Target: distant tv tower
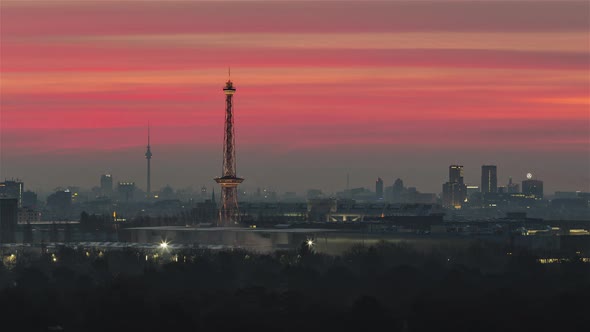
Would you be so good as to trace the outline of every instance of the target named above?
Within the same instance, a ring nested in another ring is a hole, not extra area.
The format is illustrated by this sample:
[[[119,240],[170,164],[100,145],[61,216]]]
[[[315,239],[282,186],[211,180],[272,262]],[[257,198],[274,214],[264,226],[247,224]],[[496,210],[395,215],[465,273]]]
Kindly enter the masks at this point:
[[[223,226],[225,227],[235,225],[239,223],[238,195],[237,186],[245,180],[236,176],[236,165],[235,140],[233,110],[233,96],[236,91],[230,78],[229,77],[223,90],[226,96],[225,127],[223,147],[223,165],[222,176],[214,179],[221,185],[221,203],[219,213],[219,219],[218,226]]]
[[[152,154],[151,150],[150,141],[150,126],[148,121],[148,139],[147,150],[145,154],[145,156],[147,160],[147,198],[151,200],[151,166],[150,168]]]

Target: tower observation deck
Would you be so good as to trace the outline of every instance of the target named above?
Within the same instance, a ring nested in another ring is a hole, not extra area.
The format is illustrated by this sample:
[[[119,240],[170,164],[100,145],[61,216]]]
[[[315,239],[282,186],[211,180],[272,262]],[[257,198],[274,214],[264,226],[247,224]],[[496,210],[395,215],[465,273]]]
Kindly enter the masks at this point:
[[[218,226],[233,226],[239,223],[238,195],[237,186],[245,180],[236,176],[236,165],[235,142],[233,107],[233,96],[236,91],[231,80],[228,80],[223,90],[226,96],[225,126],[223,146],[223,165],[222,176],[214,179],[221,185],[221,204],[219,212],[219,217]]]

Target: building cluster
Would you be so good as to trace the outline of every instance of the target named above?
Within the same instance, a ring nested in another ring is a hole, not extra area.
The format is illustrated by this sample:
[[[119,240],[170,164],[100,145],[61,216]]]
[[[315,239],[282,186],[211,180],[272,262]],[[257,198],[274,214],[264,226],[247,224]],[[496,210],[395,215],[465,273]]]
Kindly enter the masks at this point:
[[[452,164],[449,168],[449,180],[443,184],[441,194],[419,192],[415,187],[406,186],[403,180],[398,178],[388,187],[380,176],[375,182],[374,191],[363,187],[346,189],[337,193],[327,194],[318,189],[309,189],[305,195],[300,196],[293,192],[282,193],[266,188],[257,188],[251,191],[239,190],[238,216],[243,222],[252,224],[269,222],[280,223],[307,221],[338,222],[353,222],[394,215],[445,215],[446,220],[471,220],[502,217],[510,212],[527,212],[529,216],[559,219],[581,219],[589,217],[589,193],[557,191],[549,200],[545,198],[542,181],[535,178],[529,173],[525,179],[516,184],[511,177],[506,185],[498,185],[498,168],[494,165],[483,165],[481,169],[481,183],[475,185],[467,184],[464,179],[464,166]],[[15,179],[0,182],[0,195],[2,199],[3,227],[9,231],[13,225],[53,221],[77,221],[82,213],[111,216],[118,221],[149,220],[150,225],[175,223],[184,224],[216,223],[219,216],[221,195],[203,185],[196,190],[189,188],[175,189],[168,185],[154,192],[149,196],[131,181],[115,181],[112,174],[103,174],[94,188],[87,191],[74,186],[57,189],[43,200],[38,199],[37,194],[25,188],[23,181]],[[15,218],[15,223],[4,222]]]
[[[551,201],[544,199],[543,182],[530,174],[519,184],[513,182],[511,177],[505,186],[498,186],[497,165],[482,165],[481,170],[481,182],[479,186],[465,183],[463,165],[449,165],[449,180],[442,185],[442,194],[420,192],[414,187],[405,186],[403,180],[398,178],[388,187],[380,176],[376,179],[374,191],[363,187],[349,188],[348,177],[345,191],[327,194],[318,189],[309,189],[304,198],[291,191],[279,196],[276,190],[258,188],[252,192],[237,189],[244,179],[237,176],[236,165],[233,100],[236,89],[232,81],[228,80],[223,88],[226,104],[223,149],[223,173],[214,180],[220,185],[219,198],[213,190],[210,195],[205,185],[196,191],[189,189],[174,190],[171,186],[166,186],[158,191],[151,191],[151,162],[152,156],[149,126],[147,136],[146,158],[147,184],[145,192],[137,187],[134,181],[115,181],[110,173],[101,175],[99,185],[86,192],[77,187],[58,188],[46,198],[45,203],[38,200],[36,193],[24,190],[24,183],[17,179],[7,180],[0,183],[1,214],[0,232],[9,233],[19,224],[28,224],[44,221],[77,221],[83,213],[92,215],[111,216],[113,222],[141,221],[152,225],[176,223],[192,224],[209,223],[221,226],[232,226],[242,221],[246,223],[314,221],[331,222],[357,222],[374,218],[382,218],[406,215],[423,216],[434,215],[438,217],[446,214],[450,219],[492,217],[523,209],[540,215],[558,218],[589,218],[589,193],[558,192]]]
[[[380,176],[375,183],[375,191],[371,191],[370,189],[363,187],[352,188],[337,192],[332,195],[326,194],[318,189],[308,189],[305,199],[309,200],[321,198],[334,198],[341,201],[348,200],[353,200],[358,203],[368,203],[372,204],[376,203],[407,204],[438,204],[438,198],[436,193],[423,193],[418,191],[416,187],[405,187],[402,179],[397,178],[391,186],[386,186],[383,179]]]
[[[23,181],[16,179],[11,179],[0,183],[0,242],[10,242],[17,226],[18,222],[25,222],[36,221],[40,219],[40,213],[36,210],[37,206],[37,195],[31,191],[25,191]]]
[[[480,186],[474,185],[469,185],[464,182],[463,171],[463,165],[451,165],[449,168],[449,181],[443,184],[442,189],[442,203],[443,207],[451,209],[458,209],[469,207],[485,208],[511,205],[516,206],[534,206],[544,199],[543,181],[538,179],[534,179],[532,174],[528,173],[526,179],[522,180],[521,185],[513,182],[511,176],[506,186],[498,186],[497,165],[483,165],[481,168],[481,181]]]

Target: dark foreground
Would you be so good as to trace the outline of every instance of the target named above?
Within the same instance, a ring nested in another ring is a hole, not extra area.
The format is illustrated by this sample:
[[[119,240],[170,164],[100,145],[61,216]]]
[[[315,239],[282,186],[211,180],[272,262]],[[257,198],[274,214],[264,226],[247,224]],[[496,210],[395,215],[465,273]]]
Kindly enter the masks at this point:
[[[272,255],[258,255],[241,251],[223,252],[197,251],[174,253],[161,251],[156,258],[153,253],[122,251],[104,253],[66,249],[40,256],[22,254],[11,260],[4,252],[4,265],[0,266],[0,331],[369,331],[586,331],[590,323],[590,265],[572,257],[569,261],[556,264],[540,264],[535,256],[524,253],[507,253],[503,248],[478,245],[461,252],[446,247],[424,255],[402,245],[381,244],[370,248],[358,247],[340,258],[314,254],[303,245],[299,252],[278,252]]]

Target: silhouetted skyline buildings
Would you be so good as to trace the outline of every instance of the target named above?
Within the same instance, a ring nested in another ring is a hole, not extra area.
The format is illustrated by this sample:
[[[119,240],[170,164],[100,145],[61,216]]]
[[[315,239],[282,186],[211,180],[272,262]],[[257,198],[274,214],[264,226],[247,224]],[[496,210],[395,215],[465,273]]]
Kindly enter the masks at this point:
[[[450,165],[449,168],[449,181],[443,184],[442,195],[442,203],[444,207],[449,208],[460,208],[465,200],[466,196],[467,189],[464,183],[463,170],[463,165]]]
[[[496,193],[498,188],[497,187],[497,169],[496,165],[482,165],[481,184],[481,193]]]
[[[523,181],[522,182],[522,193],[526,195],[531,195],[538,198],[542,199],[544,197],[543,182],[543,181],[536,179],[535,179],[530,178]]]
[[[0,200],[0,303],[3,331],[306,331],[519,331],[576,331],[590,325],[590,144],[588,140],[588,2],[576,0],[276,1],[216,1],[184,0],[88,1],[6,0],[1,4]],[[237,66],[234,77],[224,75],[228,64]]]
[[[53,218],[70,219],[80,211],[70,208],[82,201],[90,202],[95,200],[99,207],[110,214],[109,209],[119,209],[125,205],[150,203],[154,198],[157,211],[175,213],[186,208],[179,203],[182,199],[190,205],[199,202],[201,211],[197,215],[208,216],[217,209],[219,218],[215,223],[219,226],[233,226],[240,222],[241,214],[238,198],[243,197],[245,201],[253,202],[295,202],[307,199],[335,211],[336,201],[347,202],[345,206],[358,202],[364,204],[380,203],[387,204],[420,204],[428,206],[431,213],[437,205],[449,210],[459,210],[463,208],[492,208],[500,206],[521,206],[536,205],[535,201],[544,199],[543,182],[527,174],[528,179],[522,182],[522,192],[519,191],[519,185],[512,182],[512,177],[506,186],[498,187],[498,169],[496,165],[481,165],[481,186],[465,184],[464,173],[464,166],[455,164],[448,167],[449,180],[442,185],[442,194],[421,192],[416,187],[404,186],[403,180],[397,178],[391,186],[385,186],[385,182],[381,176],[377,177],[373,192],[363,186],[350,189],[350,175],[346,173],[346,190],[339,192],[324,193],[321,189],[309,189],[305,198],[293,192],[286,192],[282,197],[275,190],[257,188],[255,192],[238,191],[238,186],[244,179],[237,176],[233,97],[237,90],[229,78],[223,89],[225,96],[225,113],[222,170],[222,176],[214,179],[221,186],[220,205],[217,207],[214,191],[209,201],[206,187],[201,187],[200,192],[186,191],[181,195],[168,185],[153,194],[151,183],[151,139],[149,122],[147,127],[146,166],[146,192],[142,191],[131,178],[117,181],[116,193],[113,189],[113,175],[104,173],[100,178],[100,188],[93,191],[94,198],[87,195],[83,198],[79,187],[58,188],[47,198],[46,213]],[[0,183],[0,195],[17,198],[18,208],[22,207],[24,184],[20,181],[11,180]],[[349,220],[362,220],[361,215],[333,214],[332,217],[321,217],[328,220]],[[39,217],[31,204],[19,219],[32,220]],[[284,211],[285,215],[297,219],[303,213],[299,206],[294,212]],[[127,208],[125,212],[129,215],[146,209]],[[253,212],[251,206],[243,213],[247,215]],[[37,201],[36,196],[29,199]],[[96,210],[96,206],[89,209]]]
[[[510,194],[521,193],[525,195],[540,198],[544,198],[544,181],[534,177],[531,173],[526,174],[529,178],[523,179],[521,183],[515,183],[511,176],[505,185],[497,186],[497,175],[498,167],[494,165],[482,165],[482,187],[464,182],[464,165],[450,165],[448,169],[449,181],[443,184],[442,190],[434,195],[440,194],[441,204],[446,207],[454,207],[459,208],[472,193],[481,193],[482,197],[500,194]],[[392,197],[398,197],[407,190],[416,191],[415,187],[405,187],[402,179],[396,179],[391,186],[387,186],[383,177],[379,176],[374,183],[374,191],[361,187],[356,187],[339,192],[325,192],[319,189],[311,188],[307,192],[307,197],[346,197],[351,198],[356,197],[362,200],[378,200],[392,201]],[[102,174],[99,179],[98,186],[91,189],[96,198],[102,197],[116,199],[123,197],[127,201],[142,201],[141,196],[148,199],[147,192],[138,188],[135,182],[124,178],[115,182],[115,177],[111,174]],[[19,199],[19,207],[26,206],[24,196],[30,197],[36,196],[34,192],[24,190],[24,181],[12,179],[0,183],[0,195],[6,197],[14,197]],[[248,197],[252,199],[256,197],[265,198],[274,197],[279,198],[277,189],[264,188],[264,195],[261,194],[261,187],[239,191],[238,196]],[[160,198],[171,197],[171,194],[165,194],[166,190],[172,192],[172,188],[168,185],[152,193],[152,198]],[[194,191],[195,198],[208,199],[210,196],[206,186],[202,186]],[[52,192],[68,190],[76,192],[81,190],[77,186],[58,187]],[[292,198],[303,197],[305,193],[297,193],[287,190],[282,191]],[[490,189],[486,188],[486,183],[491,183]],[[310,196],[309,192],[318,192]]]
[[[108,197],[111,197],[113,192],[113,179],[111,174],[102,174],[100,180],[100,191],[101,195]]]
[[[19,208],[22,207],[23,196],[24,188],[24,184],[22,180],[18,179],[12,179],[10,180],[5,180],[4,182],[0,182],[0,196],[15,198],[17,199],[17,204]]]
[[[205,184],[218,173],[221,124],[216,117],[223,101],[216,97],[215,86],[224,81],[224,69],[239,58],[240,92],[239,146],[240,172],[249,178],[245,186],[269,187],[278,185],[302,193],[308,188],[319,187],[326,192],[339,191],[347,171],[353,176],[352,187],[372,185],[378,175],[397,176],[429,192],[439,192],[443,169],[455,162],[470,168],[490,163],[499,165],[519,183],[527,168],[545,180],[545,190],[585,191],[589,187],[587,106],[585,96],[587,84],[587,23],[562,11],[582,16],[583,2],[556,5],[549,11],[544,1],[524,6],[517,4],[478,4],[475,13],[470,2],[439,3],[439,15],[416,21],[410,17],[430,8],[431,2],[376,2],[357,5],[368,16],[360,17],[348,7],[317,4],[327,16],[315,16],[313,28],[308,25],[309,7],[303,3],[295,5],[285,27],[279,8],[258,2],[257,8],[274,13],[260,18],[276,35],[266,36],[257,21],[233,11],[239,7],[250,13],[249,4],[192,4],[185,10],[175,5],[156,6],[136,3],[127,9],[113,2],[96,3],[102,10],[76,2],[39,5],[15,3],[5,10],[3,45],[3,70],[3,103],[1,177],[21,177],[38,191],[50,191],[62,184],[93,185],[97,174],[108,171],[146,191],[145,126],[150,119],[157,144],[151,181],[152,191],[169,184],[174,187]],[[152,52],[144,52],[133,42],[96,39],[95,23],[115,20],[120,21],[120,37],[155,46]],[[62,40],[55,50],[60,56],[44,56],[48,46],[37,40]],[[137,34],[136,26],[114,12],[127,13],[146,27],[145,34]],[[235,20],[212,19],[230,14],[221,10],[201,11],[199,7],[218,8],[231,6]],[[479,172],[471,172],[464,182],[479,185]],[[383,13],[402,16],[404,22],[388,20]],[[506,5],[521,15],[505,17]],[[212,48],[205,52],[193,44],[202,42]],[[139,6],[151,15],[133,15]],[[233,28],[235,36],[218,33]],[[78,32],[80,39],[70,39],[73,30]],[[498,177],[498,183],[505,185],[507,177]],[[461,15],[464,5],[472,15]],[[409,29],[400,34],[398,23]],[[86,18],[68,14],[72,9]],[[388,186],[393,179],[383,177]],[[168,9],[172,15],[160,15]],[[296,42],[309,38],[309,43]]]
[[[239,217],[245,225],[260,222],[297,222],[313,220],[335,222],[357,222],[381,216],[404,215],[417,216],[446,215],[449,220],[463,219],[476,220],[501,217],[508,211],[527,213],[537,218],[545,218],[578,220],[590,218],[590,194],[586,192],[572,192],[560,191],[546,200],[542,181],[529,173],[528,178],[522,181],[522,191],[518,190],[520,186],[510,179],[506,185],[497,187],[497,192],[484,192],[478,186],[465,183],[463,165],[450,165],[448,169],[449,181],[443,184],[443,194],[422,192],[415,187],[406,185],[399,177],[390,186],[386,186],[384,177],[378,177],[373,191],[366,187],[355,187],[334,193],[327,193],[317,189],[309,189],[306,195],[298,195],[293,192],[279,192],[275,189],[261,188],[254,190],[241,190],[236,193],[239,199]],[[110,174],[103,174],[100,178],[100,186],[89,191],[73,186],[59,188],[47,197],[39,200],[34,192],[23,191],[23,207],[18,209],[18,224],[52,221],[77,220],[81,213],[95,214],[107,219],[113,218],[119,221],[153,218],[154,222],[178,222],[193,225],[203,223],[224,226],[219,218],[222,205],[218,205],[214,190],[209,196],[206,186],[195,190],[177,189],[167,186],[153,192],[151,200],[133,181],[117,181],[116,190],[109,195],[104,195],[111,190],[115,177]],[[13,198],[17,201],[18,191],[2,189],[0,193],[3,198]],[[14,181],[0,182],[0,189],[5,188]],[[24,183],[20,181],[20,187],[24,189]]]
[[[376,198],[379,200],[384,198],[384,184],[383,180],[379,177],[376,182],[376,187],[375,192],[376,190]]]

